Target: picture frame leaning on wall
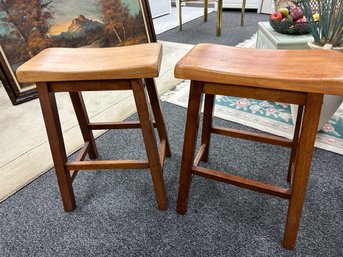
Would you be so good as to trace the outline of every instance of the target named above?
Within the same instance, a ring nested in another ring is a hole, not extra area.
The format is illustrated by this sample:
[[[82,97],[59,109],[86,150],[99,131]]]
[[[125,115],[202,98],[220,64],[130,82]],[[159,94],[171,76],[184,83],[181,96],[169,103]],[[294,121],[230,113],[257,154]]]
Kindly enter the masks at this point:
[[[0,79],[13,105],[16,105],[38,97],[34,84],[24,84],[17,81],[15,74],[16,68],[43,50],[50,47],[115,47],[145,43],[157,42],[148,0],[81,0],[77,1],[61,0],[47,0],[33,1],[23,6],[13,1],[5,0],[0,2]]]
[[[275,0],[261,0],[260,3],[259,9],[259,13],[266,14],[273,14],[271,13],[275,12]]]

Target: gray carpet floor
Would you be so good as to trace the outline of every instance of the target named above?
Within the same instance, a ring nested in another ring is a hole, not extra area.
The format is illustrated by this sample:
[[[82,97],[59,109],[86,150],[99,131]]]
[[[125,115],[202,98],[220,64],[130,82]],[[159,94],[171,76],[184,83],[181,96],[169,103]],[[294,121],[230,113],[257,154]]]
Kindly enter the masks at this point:
[[[188,213],[182,217],[175,212],[184,125],[186,109],[166,103],[162,104],[171,141],[172,157],[166,159],[164,175],[169,201],[169,210],[162,212],[157,209],[150,176],[148,170],[100,171],[80,172],[74,181],[77,209],[69,214],[63,211],[53,169],[14,195],[0,205],[0,256],[6,256],[342,256],[343,228],[343,208],[342,199],[343,191],[342,156],[319,149],[315,150],[302,221],[297,242],[297,249],[293,252],[284,250],[281,246],[288,201],[268,196],[198,177],[193,178]],[[210,167],[271,183],[287,186],[286,180],[288,151],[283,148],[223,137],[214,136],[209,163]],[[101,159],[122,158],[145,158],[145,153],[139,130],[111,131],[96,139]],[[242,128],[238,124],[216,119],[215,125]]]
[[[183,25],[183,31],[179,31],[178,27],[158,35],[157,38],[159,40],[190,44],[207,43],[213,43],[234,46],[249,38],[258,31],[258,27],[257,23],[261,21],[268,21],[269,15],[259,14],[250,10],[246,12],[245,21],[244,26],[240,26],[240,10],[225,10],[224,8],[222,22],[222,36],[218,37],[216,35],[216,17],[217,13],[215,12],[210,13],[208,17],[208,22],[204,22],[202,17],[189,22]]]

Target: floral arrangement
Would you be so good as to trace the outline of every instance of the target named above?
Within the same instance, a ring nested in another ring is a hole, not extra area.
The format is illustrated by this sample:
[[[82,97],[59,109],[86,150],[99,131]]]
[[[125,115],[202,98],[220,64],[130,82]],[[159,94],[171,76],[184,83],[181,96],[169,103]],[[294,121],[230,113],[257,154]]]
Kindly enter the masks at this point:
[[[330,44],[334,47],[343,47],[343,0],[301,0],[300,3],[304,12],[304,15],[309,22],[310,20],[308,27],[310,32],[314,38],[314,44],[321,46],[328,44]],[[315,13],[319,14],[320,18],[318,22],[313,22]],[[313,1],[317,7],[317,10],[313,10]]]

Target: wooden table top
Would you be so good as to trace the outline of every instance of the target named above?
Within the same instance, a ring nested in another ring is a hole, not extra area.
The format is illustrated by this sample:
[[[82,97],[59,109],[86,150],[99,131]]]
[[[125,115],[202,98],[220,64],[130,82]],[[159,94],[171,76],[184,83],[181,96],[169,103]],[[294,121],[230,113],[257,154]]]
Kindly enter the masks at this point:
[[[99,80],[116,79],[152,78],[158,76],[162,57],[162,45],[159,43],[150,43],[131,46],[104,48],[50,48],[46,49],[19,67],[16,72],[17,77],[20,82],[41,82],[64,81]]]
[[[332,50],[278,50],[266,49],[244,48],[210,44],[200,44],[196,46],[178,62],[175,68],[175,77],[177,78],[208,82],[228,84],[285,90],[328,94],[343,95],[343,53]]]

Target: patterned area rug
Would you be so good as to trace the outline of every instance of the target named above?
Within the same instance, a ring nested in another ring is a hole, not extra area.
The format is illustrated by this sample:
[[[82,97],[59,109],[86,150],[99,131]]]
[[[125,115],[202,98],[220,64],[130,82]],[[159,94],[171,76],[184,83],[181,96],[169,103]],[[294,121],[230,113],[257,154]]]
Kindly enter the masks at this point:
[[[235,122],[273,134],[289,138],[292,138],[294,130],[294,126],[292,118],[290,105],[282,103],[243,98],[223,96],[216,96],[214,116],[227,120]],[[339,109],[330,120],[317,135],[315,146],[319,148],[334,152],[343,155],[343,103]],[[189,88],[189,81],[184,81],[176,87],[176,89],[163,95],[162,100],[187,108]]]

